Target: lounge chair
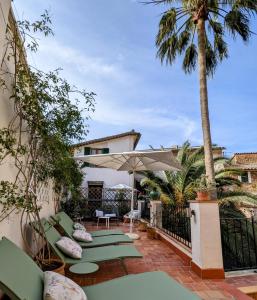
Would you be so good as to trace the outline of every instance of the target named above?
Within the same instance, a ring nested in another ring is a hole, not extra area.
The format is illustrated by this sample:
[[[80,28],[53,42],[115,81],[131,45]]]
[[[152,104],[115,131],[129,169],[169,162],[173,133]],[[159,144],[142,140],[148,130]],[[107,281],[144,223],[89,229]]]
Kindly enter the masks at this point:
[[[73,228],[74,223],[72,219],[64,212],[60,212],[55,215],[51,217],[52,220],[60,225],[64,230],[67,236],[71,236],[73,232],[74,229]],[[106,236],[113,235],[124,235],[124,232],[120,230],[100,230],[96,231],[93,231],[89,233],[94,237]]]
[[[122,243],[133,243],[133,240],[126,235],[122,234],[124,235],[112,235],[104,236],[94,237],[92,242],[81,242],[75,241],[78,243],[79,243],[82,248],[89,248],[106,246],[111,245],[116,245]],[[47,229],[51,226],[52,226],[47,220],[43,219],[41,220],[43,224],[43,226]],[[60,223],[59,225],[63,230],[65,234],[66,235],[70,238],[74,240],[73,236],[72,235],[68,235]]]
[[[57,248],[56,243],[61,237],[59,233],[51,224],[42,220],[42,223],[46,238],[52,249],[55,254],[68,265],[71,265],[84,262],[94,262],[94,263],[113,260],[120,260],[125,273],[127,273],[126,267],[124,263],[124,258],[142,258],[142,254],[133,246],[128,245],[108,246],[99,247],[95,248],[83,249],[82,255],[82,259],[77,259],[71,258],[66,255]],[[33,225],[35,229],[35,222]]]
[[[86,287],[82,287],[86,294],[88,300],[147,300],[165,300],[169,299],[200,300],[197,296],[180,285],[169,277],[166,273],[160,272],[149,272],[136,275],[130,275],[91,286]],[[13,243],[4,237],[0,242],[0,289],[13,300],[39,300],[43,299],[43,291],[44,287],[43,278],[43,272],[30,257]]]

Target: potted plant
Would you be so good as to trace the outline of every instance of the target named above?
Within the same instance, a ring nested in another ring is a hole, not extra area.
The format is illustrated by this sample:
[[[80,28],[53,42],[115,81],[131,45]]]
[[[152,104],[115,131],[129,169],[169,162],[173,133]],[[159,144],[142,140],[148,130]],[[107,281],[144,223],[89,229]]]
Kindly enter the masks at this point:
[[[156,239],[156,232],[155,228],[150,225],[148,225],[147,228],[147,237],[150,239]]]
[[[149,196],[151,200],[156,201],[154,200],[159,200],[160,198],[160,194],[157,189],[156,187],[153,187],[152,191],[149,193]]]
[[[48,259],[44,259],[41,263],[41,269],[44,271],[52,271],[62,275],[65,275],[65,262],[59,259],[50,258]]]
[[[206,176],[204,175],[202,175],[200,179],[196,181],[196,186],[197,200],[203,201],[208,200],[209,200],[209,190],[207,186]]]
[[[140,231],[144,231],[143,232],[147,231],[147,222],[143,220],[140,220],[139,224],[137,229]]]

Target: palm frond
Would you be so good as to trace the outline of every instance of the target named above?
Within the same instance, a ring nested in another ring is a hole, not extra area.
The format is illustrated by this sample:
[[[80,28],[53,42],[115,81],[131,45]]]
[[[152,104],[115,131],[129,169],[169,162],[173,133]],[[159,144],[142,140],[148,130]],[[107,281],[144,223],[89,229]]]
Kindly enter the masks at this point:
[[[218,63],[217,58],[217,56],[210,42],[207,42],[206,45],[206,65],[207,75],[209,76],[213,76],[214,73]]]
[[[173,9],[168,10],[162,17],[159,23],[159,29],[158,33],[156,37],[156,45],[159,46],[166,40],[170,37],[175,30],[177,25],[176,22],[177,14],[175,8],[171,8]]]
[[[237,168],[229,167],[231,168],[225,168],[221,170],[215,172],[215,177],[217,178],[225,176],[240,176],[242,174],[242,170]]]
[[[252,203],[257,205],[257,195],[240,190],[236,191],[225,191],[220,194],[220,199],[222,199],[222,201],[241,202],[247,202]]]
[[[205,49],[206,55],[206,65],[208,75],[213,75],[219,62],[223,61],[224,59],[228,58],[228,46],[225,40],[226,36],[226,32],[230,33],[233,37],[240,36],[247,43],[252,33],[250,29],[250,19],[257,14],[257,0],[210,0],[206,1],[192,0],[151,0],[147,3],[168,5],[168,10],[164,12],[159,23],[159,28],[156,40],[156,45],[158,48],[157,57],[159,57],[162,63],[172,64],[177,55],[184,55],[182,66],[186,74],[195,70],[197,61],[198,51],[195,41],[197,34],[195,36],[195,29],[199,18],[204,18],[207,25]]]
[[[183,68],[185,72],[186,73],[190,73],[195,70],[197,61],[198,54],[196,45],[192,43],[192,44],[186,49],[184,58],[183,63]]]
[[[195,198],[197,189],[196,182],[205,173],[204,156],[203,147],[193,150],[189,142],[187,140],[178,151],[177,158],[182,166],[181,170],[175,172],[169,171],[165,171],[162,173],[155,173],[150,171],[138,173],[143,174],[146,178],[141,181],[141,186],[156,187],[166,200],[168,196],[173,203],[184,203]],[[242,201],[257,204],[257,196],[246,192],[240,189],[241,183],[238,179],[238,175],[241,175],[242,171],[232,166],[230,159],[223,157],[215,157],[215,164],[222,164],[222,168],[215,171],[215,178],[217,186],[218,198],[223,207],[226,203],[230,208],[234,202],[234,206],[240,204]]]
[[[231,10],[225,17],[225,25],[234,38],[236,37],[236,34],[240,35],[244,42],[248,41],[251,34],[249,26],[249,20],[247,16],[240,11],[238,10]]]
[[[178,43],[178,39],[176,35],[174,34],[168,38],[160,43],[159,48],[157,53],[157,57],[159,57],[161,61],[161,63],[166,62],[166,64],[172,64],[174,61],[175,60],[178,48],[177,49]]]

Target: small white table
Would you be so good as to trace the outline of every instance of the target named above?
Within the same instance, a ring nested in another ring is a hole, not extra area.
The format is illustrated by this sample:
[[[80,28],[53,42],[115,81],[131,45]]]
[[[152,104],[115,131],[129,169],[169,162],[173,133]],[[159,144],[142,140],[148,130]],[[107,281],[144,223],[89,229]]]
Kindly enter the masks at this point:
[[[106,226],[109,230],[110,218],[109,216],[100,216],[102,217],[98,217],[97,224],[97,229],[99,225],[99,220],[101,219],[105,219],[106,221]]]

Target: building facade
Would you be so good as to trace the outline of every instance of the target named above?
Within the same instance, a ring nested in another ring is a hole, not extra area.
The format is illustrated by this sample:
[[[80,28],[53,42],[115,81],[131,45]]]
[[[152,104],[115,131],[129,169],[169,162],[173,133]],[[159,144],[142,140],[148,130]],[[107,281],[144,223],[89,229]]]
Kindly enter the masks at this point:
[[[257,194],[257,152],[252,152],[248,153],[236,153],[233,155],[231,160],[233,165],[237,168],[241,170],[242,170],[242,174],[240,175],[238,179],[242,182],[242,189],[245,189],[244,190],[252,193]]]
[[[139,140],[141,136],[141,134],[133,130],[128,132],[96,139],[73,145],[72,149],[75,156],[95,154],[116,153],[133,151],[136,147]],[[126,171],[118,171],[106,168],[101,168],[84,163],[82,166],[81,165],[84,175],[85,173],[82,187],[87,188],[89,194],[94,191],[99,191],[99,198],[102,193],[101,190],[111,188],[119,184],[122,184],[131,187],[132,185],[132,176]]]

